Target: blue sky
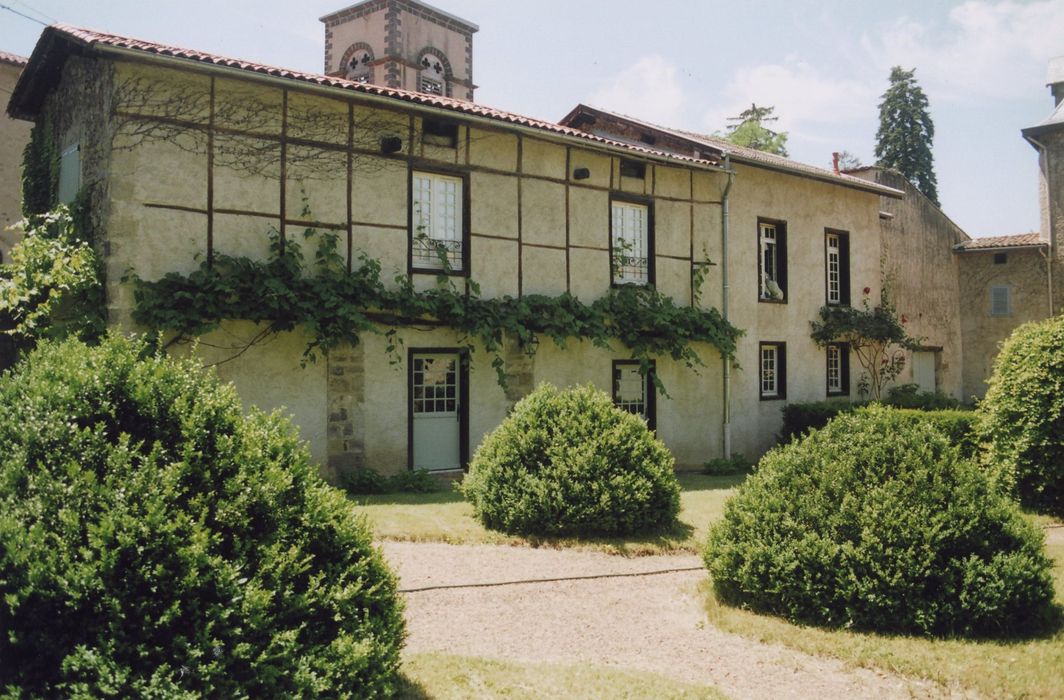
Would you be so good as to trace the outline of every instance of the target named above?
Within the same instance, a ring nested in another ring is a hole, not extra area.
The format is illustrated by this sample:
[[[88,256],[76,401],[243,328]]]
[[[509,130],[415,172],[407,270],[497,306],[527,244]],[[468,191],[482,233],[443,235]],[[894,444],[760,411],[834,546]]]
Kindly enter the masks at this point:
[[[1053,107],[1045,82],[1048,58],[1064,54],[1064,0],[1008,1],[895,0],[889,4],[835,0],[658,0],[652,3],[623,0],[435,0],[431,4],[481,26],[474,38],[474,80],[478,85],[477,102],[554,121],[580,101],[675,127],[712,133],[751,102],[776,106],[779,128],[790,132],[789,151],[795,160],[828,167],[833,150],[849,150],[866,163],[872,163],[879,101],[892,65],[913,69],[929,97],[936,133],[934,149],[941,201],[945,212],[973,236],[1019,233],[1038,229],[1037,158],[1018,130],[1042,121]],[[101,0],[0,0],[16,10],[39,17],[301,70],[322,71],[324,30],[317,17],[351,3],[338,1]],[[29,55],[42,26],[0,9],[0,49]]]

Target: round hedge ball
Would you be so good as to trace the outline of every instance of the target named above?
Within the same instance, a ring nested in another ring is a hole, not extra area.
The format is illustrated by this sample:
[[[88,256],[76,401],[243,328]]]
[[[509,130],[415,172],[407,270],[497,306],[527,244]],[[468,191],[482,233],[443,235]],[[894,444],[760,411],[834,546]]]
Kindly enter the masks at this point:
[[[718,597],[728,603],[823,626],[926,635],[1004,635],[1036,631],[1052,617],[1053,586],[1041,532],[1022,517],[1013,501],[979,467],[961,458],[944,434],[922,419],[880,406],[838,416],[824,428],[764,456],[757,471],[726,504],[723,519],[711,527],[704,557]]]
[[[291,425],[276,415],[244,413],[233,389],[194,363],[150,355],[142,343],[111,336],[96,348],[73,342],[43,345],[0,381],[0,675],[0,687],[18,697],[388,697],[394,692],[404,629],[396,585],[365,524],[342,495],[322,482]]]
[[[614,406],[609,395],[591,386],[562,390],[544,383],[517,404],[504,422],[485,438],[475,454],[461,489],[473,506],[477,517],[486,527],[514,534],[593,536],[612,536],[660,530],[675,525],[679,507],[679,489],[671,453],[648,429],[643,419]]]

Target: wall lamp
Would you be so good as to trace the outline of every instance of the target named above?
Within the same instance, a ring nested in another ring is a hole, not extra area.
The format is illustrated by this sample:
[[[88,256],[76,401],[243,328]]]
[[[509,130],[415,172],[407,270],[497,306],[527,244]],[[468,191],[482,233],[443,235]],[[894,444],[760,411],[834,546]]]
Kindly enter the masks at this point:
[[[392,136],[394,137],[383,137],[380,141],[380,149],[382,154],[386,155],[398,152],[402,149],[402,139],[399,137]]]
[[[573,178],[577,180],[582,180],[590,178],[590,170],[585,167],[581,168],[576,168],[573,172]]]
[[[530,334],[529,338],[522,343],[523,345],[524,354],[530,358],[535,356],[539,346],[539,338],[534,332]]]

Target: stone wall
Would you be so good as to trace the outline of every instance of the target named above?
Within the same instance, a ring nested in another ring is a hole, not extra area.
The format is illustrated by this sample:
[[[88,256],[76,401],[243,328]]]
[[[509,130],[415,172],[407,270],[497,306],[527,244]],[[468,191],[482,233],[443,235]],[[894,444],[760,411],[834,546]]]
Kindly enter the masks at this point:
[[[1036,248],[997,251],[993,249],[971,251],[957,254],[961,294],[961,312],[964,353],[963,384],[964,399],[981,398],[986,393],[986,381],[990,376],[1001,342],[1007,338],[1017,326],[1029,321],[1044,319],[1048,316],[1048,290],[1046,272],[1046,260],[1042,251]],[[1008,313],[1001,315],[991,314],[991,288],[1002,285],[1009,289],[1010,308]]]
[[[898,313],[906,322],[906,328],[911,336],[921,339],[921,345],[936,355],[936,387],[941,391],[960,400],[966,397],[962,369],[964,349],[961,328],[961,292],[954,246],[970,237],[898,172],[870,166],[852,174],[905,192],[905,199],[880,198],[880,208],[887,215],[880,220],[882,274]],[[911,353],[897,384],[913,381]]]

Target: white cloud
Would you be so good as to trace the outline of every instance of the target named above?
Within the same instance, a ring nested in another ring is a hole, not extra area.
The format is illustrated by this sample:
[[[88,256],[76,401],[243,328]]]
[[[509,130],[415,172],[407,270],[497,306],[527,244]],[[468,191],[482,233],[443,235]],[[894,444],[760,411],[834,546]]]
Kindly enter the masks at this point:
[[[937,96],[948,99],[1011,98],[1027,97],[1043,83],[1048,59],[1064,51],[1061,39],[1064,34],[1064,0],[1048,0],[1037,2],[988,2],[984,0],[971,0],[953,8],[943,28],[903,18],[890,25],[878,36],[864,35],[862,44],[885,78],[890,66],[917,67],[917,79]]]
[[[755,103],[762,106],[774,106],[778,121],[773,124],[772,129],[792,132],[792,137],[810,126],[816,126],[816,131],[823,132],[823,127],[858,123],[874,118],[877,101],[875,90],[862,81],[827,75],[800,58],[792,55],[783,62],[740,68],[726,85],[721,96],[721,104],[705,115],[704,122],[707,131],[722,130],[728,124],[727,120]]]
[[[687,98],[679,82],[675,65],[659,55],[649,55],[641,58],[632,66],[613,76],[599,89],[590,96],[589,104],[664,126],[683,126],[684,114]]]

